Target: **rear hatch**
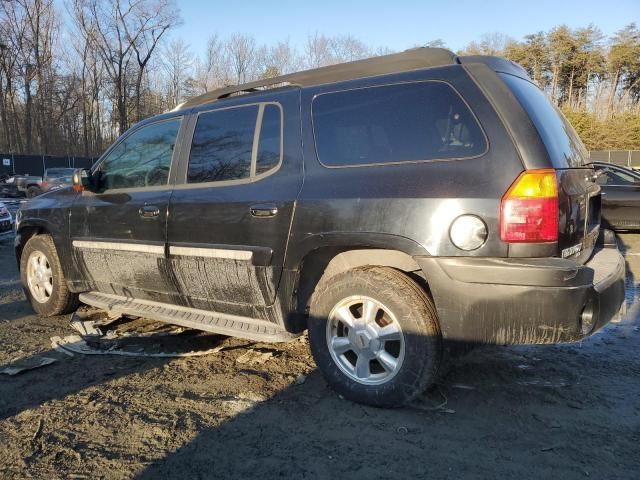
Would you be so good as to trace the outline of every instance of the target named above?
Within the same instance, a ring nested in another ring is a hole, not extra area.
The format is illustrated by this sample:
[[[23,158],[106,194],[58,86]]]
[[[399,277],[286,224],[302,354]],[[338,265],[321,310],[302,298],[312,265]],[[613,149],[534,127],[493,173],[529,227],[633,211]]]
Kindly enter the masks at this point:
[[[527,113],[535,126],[546,148],[553,167],[556,171],[557,177],[559,209],[558,255],[584,263],[591,255],[600,229],[600,188],[593,180],[594,169],[586,165],[588,161],[588,154],[578,135],[559,110],[550,102],[542,91],[532,83],[522,78],[503,73],[498,73],[510,89]]]

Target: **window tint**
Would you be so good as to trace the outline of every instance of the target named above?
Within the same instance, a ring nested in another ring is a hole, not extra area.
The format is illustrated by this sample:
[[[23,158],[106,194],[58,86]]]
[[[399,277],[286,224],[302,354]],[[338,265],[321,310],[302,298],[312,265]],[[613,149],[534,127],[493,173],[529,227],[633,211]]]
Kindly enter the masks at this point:
[[[143,127],[128,136],[113,149],[101,164],[97,172],[96,180],[100,191],[110,189],[144,187],[167,184],[175,142],[180,125],[180,119],[171,120]]]
[[[193,183],[241,179],[250,177],[252,148],[258,110],[258,106],[253,105],[248,107],[233,108],[203,113],[199,115],[193,138],[188,169],[188,182]]]
[[[313,102],[313,116],[317,150],[321,162],[328,166],[355,165],[468,157],[482,154],[486,148],[485,138],[478,124],[469,109],[459,96],[449,85],[439,82],[416,83],[368,88],[320,95]]]
[[[279,163],[281,155],[281,109],[274,105],[267,104],[264,108],[256,165],[256,174],[260,174],[269,171]]]
[[[529,81],[507,74],[499,74],[530,117],[544,143],[554,168],[565,168],[582,166],[588,155],[579,137],[573,128],[558,109],[554,106],[540,89]]]

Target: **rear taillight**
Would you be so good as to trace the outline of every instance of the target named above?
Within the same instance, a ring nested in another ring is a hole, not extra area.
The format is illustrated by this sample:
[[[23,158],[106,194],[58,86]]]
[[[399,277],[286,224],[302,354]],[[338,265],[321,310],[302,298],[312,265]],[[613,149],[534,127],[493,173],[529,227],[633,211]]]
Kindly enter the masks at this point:
[[[40,187],[43,188],[43,189],[48,187],[48,182],[44,181],[41,181],[40,183]]]
[[[500,219],[500,237],[503,242],[547,242],[558,241],[558,194],[555,170],[544,170],[531,170],[523,172],[511,186],[501,200]]]

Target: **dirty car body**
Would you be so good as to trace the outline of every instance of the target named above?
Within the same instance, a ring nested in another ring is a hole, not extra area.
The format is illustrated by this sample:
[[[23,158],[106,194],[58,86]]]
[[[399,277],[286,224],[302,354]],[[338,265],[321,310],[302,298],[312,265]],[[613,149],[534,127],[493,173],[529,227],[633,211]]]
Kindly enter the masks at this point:
[[[314,70],[276,79],[281,88],[261,89],[269,82],[212,92],[191,100],[177,110],[142,122],[121,137],[92,168],[82,188],[66,189],[36,198],[20,210],[16,250],[19,261],[28,239],[46,233],[53,238],[68,289],[89,304],[143,314],[165,321],[246,338],[288,340],[304,330],[320,288],[354,270],[378,267],[402,273],[436,309],[438,338],[447,344],[552,343],[577,340],[599,329],[618,313],[624,298],[624,264],[612,233],[600,229],[600,191],[576,133],[517,65],[496,57],[458,57],[443,49],[418,49],[395,55]],[[373,340],[364,333],[349,337],[361,354]],[[144,155],[145,138],[153,138],[152,161],[135,162]],[[394,357],[398,363],[408,354],[404,347]],[[545,221],[546,234],[535,231]]]

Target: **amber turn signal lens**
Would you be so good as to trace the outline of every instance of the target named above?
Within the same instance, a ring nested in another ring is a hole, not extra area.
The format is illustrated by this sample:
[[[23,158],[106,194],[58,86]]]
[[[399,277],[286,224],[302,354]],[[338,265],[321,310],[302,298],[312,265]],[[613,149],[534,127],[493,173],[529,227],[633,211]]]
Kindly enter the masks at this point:
[[[511,187],[505,196],[507,198],[553,198],[557,197],[556,171],[552,170],[536,170],[524,172]]]

